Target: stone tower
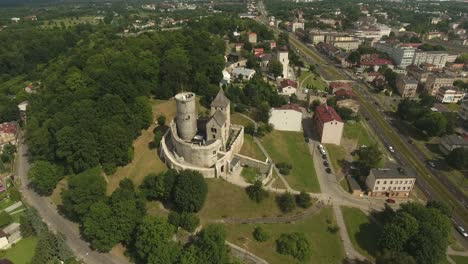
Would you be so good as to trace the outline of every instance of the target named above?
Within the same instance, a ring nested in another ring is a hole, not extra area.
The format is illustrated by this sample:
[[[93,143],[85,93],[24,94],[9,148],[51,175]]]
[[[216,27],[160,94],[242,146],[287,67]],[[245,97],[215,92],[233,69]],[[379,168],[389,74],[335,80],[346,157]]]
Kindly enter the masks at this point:
[[[193,139],[197,132],[197,118],[196,101],[196,97],[194,93],[188,92],[182,92],[175,95],[176,105],[176,121],[177,131],[180,138],[184,140],[189,141]]]
[[[210,115],[213,116],[218,110],[222,112],[225,116],[226,120],[226,128],[229,129],[231,124],[230,121],[230,101],[226,96],[222,88],[221,87],[217,95],[211,104],[211,108]]]
[[[277,56],[278,61],[280,61],[283,67],[283,72],[282,74],[284,79],[288,78],[288,69],[289,65],[288,50],[280,49],[278,49]]]

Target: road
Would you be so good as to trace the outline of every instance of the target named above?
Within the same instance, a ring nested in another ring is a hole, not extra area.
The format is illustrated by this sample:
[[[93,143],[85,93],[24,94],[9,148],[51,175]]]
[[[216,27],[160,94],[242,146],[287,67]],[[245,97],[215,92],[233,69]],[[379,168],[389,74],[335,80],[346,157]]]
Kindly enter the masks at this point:
[[[20,138],[18,145],[18,155],[16,173],[21,181],[21,185],[20,190],[27,204],[35,208],[48,226],[50,230],[62,233],[66,238],[67,243],[74,253],[76,257],[88,264],[129,264],[130,262],[117,256],[106,253],[100,253],[91,250],[87,243],[81,240],[78,225],[66,219],[59,214],[56,207],[50,201],[47,197],[40,196],[28,187],[29,182],[27,175],[30,165],[28,158],[28,151],[27,147]]]

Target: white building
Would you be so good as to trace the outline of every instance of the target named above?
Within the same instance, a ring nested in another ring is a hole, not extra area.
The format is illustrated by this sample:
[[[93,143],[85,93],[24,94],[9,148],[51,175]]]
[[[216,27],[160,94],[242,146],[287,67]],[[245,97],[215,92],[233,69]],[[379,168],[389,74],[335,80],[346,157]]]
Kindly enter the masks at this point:
[[[223,78],[220,82],[220,86],[227,84],[229,84],[231,80],[231,75],[227,70],[223,70],[222,72]]]
[[[377,196],[400,197],[408,197],[410,193],[414,187],[416,179],[416,174],[409,168],[403,167],[405,168],[400,167],[398,168],[376,169],[371,169],[369,175],[366,179],[366,184],[369,189],[369,196]]]
[[[237,67],[233,69],[232,73],[231,73],[234,78],[237,78],[243,80],[251,80],[255,74],[256,73],[255,70],[242,67]]]
[[[393,60],[398,67],[405,68],[413,63],[413,59],[415,52],[415,48],[399,44],[395,45],[384,42],[378,42],[373,45],[378,51],[379,51],[387,53]]]
[[[294,32],[298,29],[300,29],[304,30],[304,23],[302,22],[292,22],[291,25],[291,31]]]
[[[458,89],[453,86],[444,86],[446,87],[441,87],[438,91],[436,95],[437,100],[442,103],[457,103],[465,97],[465,92],[462,91]]]
[[[294,81],[287,79],[285,79],[280,82],[279,93],[283,95],[286,95],[291,96],[291,95],[296,93],[297,89],[297,83]]]
[[[300,108],[296,105],[286,105],[280,108],[273,108],[271,111],[271,115],[269,121],[269,123],[273,125],[274,129],[284,131],[302,131],[302,112]]]
[[[438,68],[443,68],[445,65],[447,61],[448,53],[443,51],[416,51],[414,55],[413,62],[414,65],[420,65],[426,63],[431,64]]]
[[[11,20],[13,23],[18,23],[21,19],[17,17],[12,17]]]
[[[282,64],[283,68],[282,78],[288,78],[289,68],[289,64],[288,51],[286,50],[281,50],[279,49],[277,53],[277,57],[278,61]]]

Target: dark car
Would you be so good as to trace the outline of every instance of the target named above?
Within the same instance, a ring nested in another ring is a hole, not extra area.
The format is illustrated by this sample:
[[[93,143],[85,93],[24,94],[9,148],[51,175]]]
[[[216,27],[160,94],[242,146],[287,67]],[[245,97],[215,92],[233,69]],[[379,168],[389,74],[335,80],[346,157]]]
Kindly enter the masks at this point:
[[[408,143],[412,145],[414,144],[413,140],[409,139],[411,140],[408,140]]]
[[[388,203],[393,203],[391,204],[395,203],[395,200],[390,198],[385,201]]]
[[[327,156],[326,155],[322,155],[322,158],[326,160],[327,158]]]
[[[327,173],[331,173],[331,169],[330,168],[326,168],[325,170]]]
[[[329,167],[329,163],[326,161],[324,161],[323,164],[325,167]]]

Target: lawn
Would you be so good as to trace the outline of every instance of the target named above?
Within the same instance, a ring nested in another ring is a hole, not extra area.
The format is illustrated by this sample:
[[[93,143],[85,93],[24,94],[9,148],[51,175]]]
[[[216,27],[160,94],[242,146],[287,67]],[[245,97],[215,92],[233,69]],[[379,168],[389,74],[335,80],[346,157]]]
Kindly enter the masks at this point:
[[[371,137],[368,130],[365,128],[361,122],[357,122],[353,123],[347,122],[344,127],[343,134],[344,137],[351,139],[357,140],[357,145],[358,147],[362,145],[370,146],[371,145],[375,142]]]
[[[449,111],[454,112],[458,112],[461,106],[459,105],[461,104],[452,103],[450,104],[445,104],[446,107]]]
[[[203,207],[199,214],[201,221],[206,223],[207,221],[231,217],[248,218],[280,216],[285,215],[279,209],[276,203],[274,194],[270,193],[269,197],[264,200],[260,203],[256,203],[249,198],[245,191],[245,189],[219,179],[206,179],[208,186],[208,193]],[[287,215],[293,215],[304,211],[298,208]]]
[[[294,189],[302,191],[302,190],[316,193],[320,192],[320,187],[317,178],[316,173],[308,147],[307,142],[306,144],[302,133],[298,132],[290,132],[273,130],[273,131],[261,139],[263,145],[270,156],[275,163],[284,162],[291,164],[293,168],[290,173],[290,175],[285,176],[290,186]]]
[[[349,236],[354,248],[359,252],[365,256],[373,260],[375,259],[378,248],[376,242],[378,239],[379,230],[380,230],[379,226],[360,210],[361,209],[346,207],[341,207],[345,223]]]
[[[39,240],[35,237],[27,237],[29,238],[24,238],[14,245],[9,249],[5,251],[5,255],[4,257],[5,259],[9,259],[11,261],[15,264],[25,264],[30,263],[31,260],[34,255],[36,246]]]
[[[306,71],[301,74],[299,81],[303,89],[311,87],[315,87],[319,90],[324,91],[328,88],[327,83],[322,80],[319,75],[316,74],[311,72]]]
[[[157,153],[157,149],[151,148],[150,145],[154,138],[153,130],[157,127],[153,123],[147,130],[143,130],[141,135],[133,142],[134,152],[134,157],[132,162],[123,167],[118,168],[115,174],[107,177],[108,181],[107,189],[108,195],[117,188],[120,181],[125,178],[131,178],[136,185],[140,185],[144,178],[144,177],[150,173],[159,173],[168,170],[166,166],[160,159]],[[175,102],[174,100],[165,101],[159,100],[153,100],[153,116],[156,118],[161,115],[166,115],[166,125],[174,118],[176,113]]]
[[[255,142],[252,136],[247,134],[244,134],[244,142],[240,152],[240,154],[257,159],[263,161],[267,160],[265,156],[261,150]]]
[[[253,124],[251,121],[240,114],[238,113],[235,113],[231,114],[231,123],[234,124],[240,125],[244,126],[244,127],[248,125]]]
[[[247,182],[253,184],[261,175],[260,171],[256,168],[252,167],[244,167],[242,170],[241,175],[245,180]]]
[[[455,261],[456,264],[468,264],[468,257],[462,256],[458,256],[450,255],[449,257],[454,261]]]
[[[340,161],[346,158],[346,151],[344,147],[338,145],[330,144],[324,144],[327,152],[328,152],[328,157],[335,173],[337,173],[341,170]]]
[[[265,229],[270,234],[270,238],[265,242],[258,242],[253,239],[252,233],[256,225],[248,224],[237,225],[235,224],[227,224],[226,226],[228,237],[228,241],[244,248],[272,264],[295,263],[299,262],[290,256],[280,254],[276,252],[276,241],[282,233],[286,233],[299,232],[307,236],[310,243],[311,257],[308,261],[300,263],[323,264],[342,263],[344,256],[344,250],[338,233],[332,233],[328,231],[327,227],[333,225],[335,221],[331,208],[327,207],[322,209],[319,213],[299,222],[282,224],[262,224],[261,227]]]

